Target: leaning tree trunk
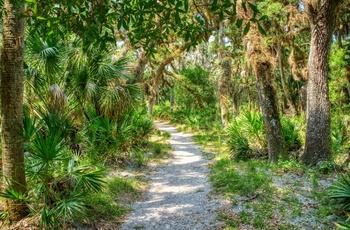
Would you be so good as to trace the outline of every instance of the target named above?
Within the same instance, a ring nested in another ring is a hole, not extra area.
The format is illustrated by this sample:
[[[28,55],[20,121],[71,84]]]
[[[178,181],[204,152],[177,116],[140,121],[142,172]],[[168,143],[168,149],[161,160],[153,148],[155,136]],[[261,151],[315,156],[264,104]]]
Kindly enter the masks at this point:
[[[175,58],[179,57],[186,48],[187,43],[185,43],[180,46],[162,61],[158,66],[155,72],[152,77],[151,89],[149,97],[148,106],[148,111],[149,115],[153,115],[153,107],[156,101],[158,93],[160,83],[166,66],[172,62]]]
[[[268,144],[268,148],[269,160],[272,162],[277,162],[279,158],[283,159],[287,159],[287,154],[285,146],[285,141],[279,116],[279,112],[277,107],[275,95],[275,91],[268,76],[272,75],[270,68],[271,68],[270,63],[266,62],[261,63],[257,63],[255,70],[257,79],[256,84],[263,116],[264,120],[266,135]]]
[[[23,41],[24,31],[24,20],[21,15],[23,11],[23,3],[17,0],[4,0],[3,25],[3,32],[1,64],[1,96],[2,128],[1,132],[2,142],[2,164],[3,174],[5,179],[3,189],[5,190],[11,188],[15,189],[18,193],[25,193],[26,189],[25,173],[24,168],[24,157],[22,132],[23,126],[23,75],[24,39]],[[6,199],[5,204],[5,209],[9,214],[11,221],[17,221],[23,218],[26,214],[27,209],[24,203],[17,200],[10,199]]]
[[[301,158],[305,164],[315,165],[319,162],[329,159],[331,155],[330,110],[328,82],[328,66],[329,56],[332,39],[332,34],[335,24],[335,9],[340,0],[305,0],[304,5],[311,24],[311,38],[310,51],[308,65],[309,79],[307,83],[307,97],[306,120],[306,140],[304,153]]]

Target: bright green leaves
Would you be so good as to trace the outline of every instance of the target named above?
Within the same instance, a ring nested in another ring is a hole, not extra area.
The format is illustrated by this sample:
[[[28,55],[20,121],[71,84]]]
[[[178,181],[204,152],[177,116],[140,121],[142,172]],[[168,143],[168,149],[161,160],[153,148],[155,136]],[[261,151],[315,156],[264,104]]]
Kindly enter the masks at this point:
[[[32,20],[29,29],[31,32],[40,30],[43,37],[51,35],[58,37],[65,38],[73,33],[83,40],[83,42],[87,47],[91,44],[98,44],[103,50],[105,47],[107,42],[114,41],[115,14],[113,14],[114,10],[110,1],[93,1],[79,0],[75,1],[69,0],[60,0],[53,3],[48,1],[26,0],[26,16],[31,16]],[[43,21],[47,21],[44,24]]]
[[[250,29],[250,20],[245,26],[243,32],[245,36],[249,31]]]
[[[212,12],[219,17],[219,21],[223,21],[223,20],[231,18],[235,16],[236,14],[236,4],[234,0],[233,2],[230,0],[221,0],[223,1],[214,0],[212,3],[210,8],[211,12]]]
[[[107,43],[115,41],[115,35],[114,28],[127,34],[130,41],[134,46],[143,46],[148,52],[154,50],[155,45],[163,43],[169,38],[174,36],[184,39],[185,42],[189,42],[190,46],[196,46],[201,40],[205,40],[211,32],[210,23],[207,22],[206,16],[201,14],[200,11],[193,9],[195,4],[186,0],[171,0],[165,1],[147,0],[96,1],[76,0],[78,1],[66,0],[61,0],[54,4],[48,4],[44,1],[30,0],[26,0],[28,7],[31,7],[34,15],[35,29],[40,28],[44,33],[64,37],[69,33],[73,33],[83,40],[84,46],[88,47],[91,44],[96,44],[104,49]],[[242,27],[243,21],[239,19],[235,19],[236,13],[236,1],[228,0],[213,0],[208,7],[218,21],[223,21],[227,20],[236,21],[238,27]],[[241,5],[246,12],[249,8],[253,13],[253,17],[244,27],[244,34],[248,33],[252,23],[257,23],[260,33],[266,34],[259,22],[265,18],[255,19],[259,12],[257,6],[245,0]]]
[[[188,17],[187,13],[189,9],[189,5],[187,0],[186,1],[174,0],[162,2],[158,1],[151,1],[135,0],[130,2],[125,0],[115,4],[115,8],[119,9],[117,19],[118,29],[124,28],[128,33],[129,39],[133,45],[141,45],[149,51],[155,44],[162,43],[164,39],[168,36],[178,35],[181,36],[185,35],[185,29],[188,23]]]
[[[266,31],[264,29],[260,23],[268,18],[267,15],[264,15],[257,19],[257,15],[261,13],[256,5],[252,4],[252,3],[247,1],[243,1],[241,4],[242,7],[245,12],[248,12],[249,8],[251,10],[253,14],[252,17],[247,23],[244,27],[243,32],[244,35],[246,35],[249,31],[251,27],[251,23],[256,23],[258,28],[259,33],[264,34],[262,35],[267,35]],[[236,22],[237,27],[241,27],[243,23],[243,21],[242,19],[238,19]]]
[[[259,13],[259,12],[258,8],[254,5],[252,3],[248,2],[249,7],[252,9],[255,14]]]
[[[257,26],[258,24],[258,30],[261,34],[266,35],[267,35],[267,34],[263,27],[258,23]]]
[[[238,19],[236,22],[236,26],[239,28],[241,28],[241,27],[243,23],[243,19]]]

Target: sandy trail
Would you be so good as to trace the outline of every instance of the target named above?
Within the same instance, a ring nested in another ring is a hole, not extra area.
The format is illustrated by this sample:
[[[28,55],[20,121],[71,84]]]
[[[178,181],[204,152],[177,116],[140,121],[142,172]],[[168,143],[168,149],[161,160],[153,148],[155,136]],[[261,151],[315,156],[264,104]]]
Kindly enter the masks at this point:
[[[207,165],[208,161],[203,157],[199,148],[193,142],[190,135],[178,132],[174,127],[157,121],[156,125],[159,129],[170,133],[171,137],[169,141],[173,150],[173,158],[167,163],[156,168],[154,173],[150,174],[150,188],[144,201],[137,202],[132,206],[133,212],[128,215],[126,221],[122,226],[122,230],[137,229],[162,230],[167,229],[175,230],[186,229],[196,229],[200,230],[207,229],[219,229],[221,224],[216,218],[216,211],[220,205],[219,200],[210,195],[211,187],[207,177],[208,170]]]

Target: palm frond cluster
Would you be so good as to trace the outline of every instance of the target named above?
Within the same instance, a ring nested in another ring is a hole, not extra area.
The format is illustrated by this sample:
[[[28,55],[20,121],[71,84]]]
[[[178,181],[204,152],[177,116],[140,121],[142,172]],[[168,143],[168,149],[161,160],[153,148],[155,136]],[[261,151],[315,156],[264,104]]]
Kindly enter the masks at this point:
[[[128,73],[128,60],[123,58],[116,61],[111,52],[93,47],[85,47],[78,41],[73,41],[70,45],[66,45],[58,39],[50,38],[45,39],[36,34],[32,34],[26,42],[27,54],[25,64],[25,73],[26,79],[24,128],[26,171],[28,183],[28,195],[17,194],[11,188],[5,191],[1,195],[8,198],[25,200],[33,214],[39,216],[40,222],[43,228],[52,229],[58,229],[64,224],[69,223],[76,218],[86,215],[89,205],[84,197],[88,194],[104,191],[106,171],[105,163],[114,162],[142,164],[145,157],[140,149],[146,142],[147,136],[153,129],[153,124],[147,115],[144,107],[141,102],[141,91],[139,85],[129,83],[132,78]]]
[[[226,131],[226,135],[228,136],[228,147],[234,159],[239,160],[247,160],[254,157],[267,155],[267,144],[262,114],[256,111],[245,111],[245,112],[234,118],[228,127]],[[294,121],[287,117],[282,117],[281,123],[286,143],[286,148],[290,151],[297,150],[301,148],[301,139],[299,135],[299,131],[300,125],[298,121]]]

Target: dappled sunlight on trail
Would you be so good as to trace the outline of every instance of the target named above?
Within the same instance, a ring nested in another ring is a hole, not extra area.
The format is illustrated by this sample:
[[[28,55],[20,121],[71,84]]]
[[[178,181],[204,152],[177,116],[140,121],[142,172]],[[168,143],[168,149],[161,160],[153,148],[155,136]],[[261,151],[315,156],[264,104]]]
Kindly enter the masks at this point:
[[[157,172],[151,176],[151,184],[145,201],[135,203],[133,207],[133,211],[127,218],[126,222],[123,224],[122,229],[162,229],[218,229],[221,223],[217,222],[216,217],[216,210],[220,205],[219,201],[210,197],[211,186],[206,175],[209,171],[207,167],[208,161],[203,157],[199,148],[193,142],[190,135],[177,132],[175,128],[165,124],[157,122],[159,129],[170,133],[171,137],[169,141],[173,150],[173,157],[168,163],[157,168]]]

